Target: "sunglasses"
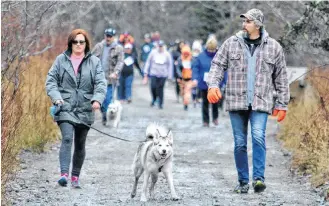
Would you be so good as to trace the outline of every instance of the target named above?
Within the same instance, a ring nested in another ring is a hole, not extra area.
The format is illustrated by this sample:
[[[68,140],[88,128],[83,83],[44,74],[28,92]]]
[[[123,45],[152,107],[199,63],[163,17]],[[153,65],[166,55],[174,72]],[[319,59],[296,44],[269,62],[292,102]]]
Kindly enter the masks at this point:
[[[87,41],[81,40],[74,40],[71,42],[75,45],[77,45],[79,43],[81,45],[85,43]]]
[[[107,38],[112,38],[114,36],[110,35],[106,35]]]

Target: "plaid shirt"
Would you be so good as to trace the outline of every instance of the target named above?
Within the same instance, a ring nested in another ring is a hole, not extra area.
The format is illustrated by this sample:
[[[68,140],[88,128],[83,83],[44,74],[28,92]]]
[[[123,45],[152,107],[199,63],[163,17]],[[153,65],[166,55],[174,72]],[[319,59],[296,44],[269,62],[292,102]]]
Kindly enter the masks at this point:
[[[256,57],[256,74],[254,92],[254,98],[252,104],[252,110],[261,111],[271,114],[273,109],[286,110],[290,98],[289,87],[286,69],[285,57],[281,45],[275,40],[268,36],[267,32],[263,29],[262,42]],[[218,87],[224,76],[224,71],[228,71],[228,79],[226,87],[226,111],[248,110],[247,97],[247,81],[248,63],[243,48],[247,46],[244,41],[242,36],[242,32],[240,32],[226,40],[217,52],[212,62],[209,74],[208,84],[209,88]],[[274,93],[276,93],[276,100],[274,97]]]

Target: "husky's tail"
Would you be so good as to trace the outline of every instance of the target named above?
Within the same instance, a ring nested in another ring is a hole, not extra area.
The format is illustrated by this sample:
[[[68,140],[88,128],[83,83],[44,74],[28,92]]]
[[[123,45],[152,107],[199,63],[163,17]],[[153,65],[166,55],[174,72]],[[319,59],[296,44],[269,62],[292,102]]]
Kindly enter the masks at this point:
[[[146,129],[146,141],[153,141],[154,137],[156,136],[158,131],[159,125],[155,123],[153,123],[149,125],[148,126]]]

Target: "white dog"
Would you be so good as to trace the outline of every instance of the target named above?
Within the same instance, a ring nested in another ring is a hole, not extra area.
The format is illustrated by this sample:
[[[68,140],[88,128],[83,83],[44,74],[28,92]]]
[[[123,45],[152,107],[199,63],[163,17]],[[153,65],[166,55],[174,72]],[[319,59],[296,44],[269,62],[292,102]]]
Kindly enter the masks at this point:
[[[154,199],[154,186],[158,179],[158,174],[162,172],[167,180],[171,192],[172,200],[178,200],[179,198],[176,193],[174,188],[173,181],[172,169],[173,149],[173,135],[171,131],[157,124],[152,124],[147,127],[146,132],[146,141],[140,144],[137,152],[134,159],[133,168],[135,180],[131,194],[131,198],[134,198],[136,196],[136,192],[138,181],[140,177],[144,171],[144,179],[142,192],[141,197],[141,202],[146,202],[147,198],[146,196],[149,177],[151,176],[150,197]]]
[[[115,100],[114,101],[108,105],[107,114],[107,122],[109,122],[113,121],[113,127],[116,128],[117,128],[119,123],[120,123],[122,110],[122,106],[120,102],[121,101]]]

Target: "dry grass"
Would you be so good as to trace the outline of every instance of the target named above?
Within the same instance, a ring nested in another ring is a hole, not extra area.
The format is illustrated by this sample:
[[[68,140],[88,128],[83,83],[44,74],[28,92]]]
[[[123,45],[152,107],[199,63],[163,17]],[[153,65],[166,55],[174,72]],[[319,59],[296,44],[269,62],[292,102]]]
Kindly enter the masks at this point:
[[[281,139],[284,140],[285,146],[289,148],[293,151],[293,168],[297,169],[302,175],[311,175],[311,181],[314,187],[320,186],[329,180],[329,100],[329,78],[329,68],[325,69],[321,68],[313,71],[308,79],[312,86],[306,87],[300,98],[289,105],[289,111],[283,125],[283,129],[280,135]]]
[[[47,142],[50,142],[58,138],[58,130],[56,125],[51,118],[49,114],[49,108],[51,103],[45,92],[45,79],[52,62],[46,59],[55,59],[51,56],[45,55],[46,56],[32,57],[26,62],[21,62],[10,65],[13,74],[16,68],[20,68],[16,74],[19,80],[19,84],[15,84],[9,72],[2,80],[1,85],[1,101],[1,119],[2,123],[1,138],[1,180],[2,196],[4,199],[5,185],[9,178],[13,177],[12,175],[18,167],[18,155],[21,149],[28,148],[38,152],[43,151]]]

